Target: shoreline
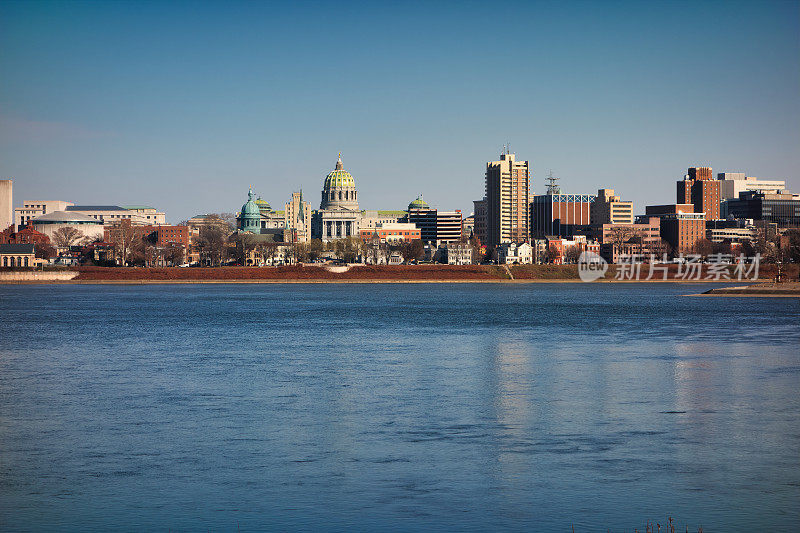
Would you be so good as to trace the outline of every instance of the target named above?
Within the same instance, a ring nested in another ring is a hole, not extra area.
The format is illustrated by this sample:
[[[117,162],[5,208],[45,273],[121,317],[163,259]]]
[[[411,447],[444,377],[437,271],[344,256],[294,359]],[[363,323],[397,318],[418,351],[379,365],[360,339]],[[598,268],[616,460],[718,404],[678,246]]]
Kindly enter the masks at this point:
[[[418,284],[422,283],[445,284],[479,284],[483,283],[494,284],[547,284],[560,283],[583,284],[625,284],[680,283],[684,284],[699,283],[727,283],[739,285],[754,283],[747,280],[688,280],[676,279],[626,280],[604,279],[585,282],[579,279],[421,279],[205,279],[162,280],[158,279],[130,279],[126,280],[96,279],[83,280],[74,279],[71,280],[0,280],[0,285],[35,285],[48,284],[71,285],[138,285],[161,284]]]

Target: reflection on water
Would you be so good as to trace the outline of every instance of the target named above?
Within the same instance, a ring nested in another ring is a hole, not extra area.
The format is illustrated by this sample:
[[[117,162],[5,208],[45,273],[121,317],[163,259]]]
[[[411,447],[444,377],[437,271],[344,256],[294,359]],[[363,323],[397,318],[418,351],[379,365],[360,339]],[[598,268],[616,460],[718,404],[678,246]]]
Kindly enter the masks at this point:
[[[429,285],[92,287],[0,286],[0,522],[21,530],[196,529],[459,529],[610,530],[642,528],[645,520],[676,516],[681,523],[716,530],[776,529],[799,523],[800,490],[800,303],[787,299],[718,299],[681,297],[698,289],[679,285],[627,286],[568,284],[515,286]]]

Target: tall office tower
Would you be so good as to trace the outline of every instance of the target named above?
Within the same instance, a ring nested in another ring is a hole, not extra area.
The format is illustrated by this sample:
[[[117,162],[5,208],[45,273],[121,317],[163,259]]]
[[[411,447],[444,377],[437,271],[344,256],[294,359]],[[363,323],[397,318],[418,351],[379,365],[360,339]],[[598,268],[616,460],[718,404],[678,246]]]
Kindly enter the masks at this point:
[[[528,161],[516,161],[514,153],[509,153],[504,149],[499,161],[488,162],[485,174],[486,214],[486,246],[492,248],[502,243],[512,242],[519,243],[530,241],[528,218],[528,208],[530,200],[529,187],[529,168]]]
[[[681,204],[694,204],[694,211],[705,213],[705,220],[715,220],[720,218],[721,187],[719,181],[713,179],[711,167],[691,167],[683,180],[677,182],[677,194],[676,203]]]
[[[10,179],[6,180],[0,180],[0,231],[3,231],[13,224],[14,220],[13,213],[13,181]]]

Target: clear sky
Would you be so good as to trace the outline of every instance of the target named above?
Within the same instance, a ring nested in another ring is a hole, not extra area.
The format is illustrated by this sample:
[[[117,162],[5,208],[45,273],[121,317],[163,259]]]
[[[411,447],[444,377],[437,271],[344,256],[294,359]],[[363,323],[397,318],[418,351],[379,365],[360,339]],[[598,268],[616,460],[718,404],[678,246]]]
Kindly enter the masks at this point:
[[[542,193],[548,168],[560,177],[563,192],[590,193],[609,186],[634,202],[637,214],[646,204],[675,202],[675,183],[691,165],[711,165],[715,171],[741,171],[755,176],[787,179],[794,192],[800,192],[800,3],[788,2],[304,2],[0,2],[0,176],[14,178],[16,206],[29,199],[61,199],[83,204],[149,204],[167,212],[171,223],[206,212],[236,211],[245,202],[248,186],[278,209],[302,186],[306,198],[317,208],[324,176],[334,167],[338,151],[355,179],[362,209],[402,209],[420,192],[435,207],[471,212],[473,200],[482,198],[485,162],[497,159],[504,143],[532,165],[532,191]]]

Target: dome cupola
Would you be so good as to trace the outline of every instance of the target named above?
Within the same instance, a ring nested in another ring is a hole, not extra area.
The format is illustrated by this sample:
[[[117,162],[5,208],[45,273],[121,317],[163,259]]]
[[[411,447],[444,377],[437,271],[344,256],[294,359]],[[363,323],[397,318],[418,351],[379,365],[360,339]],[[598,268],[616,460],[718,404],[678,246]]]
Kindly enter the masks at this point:
[[[352,175],[344,169],[340,153],[334,170],[326,176],[323,187],[320,209],[327,210],[335,209],[358,210],[357,192]]]
[[[408,210],[417,209],[430,209],[430,206],[424,201],[422,193],[408,205]]]
[[[237,217],[238,227],[239,231],[249,231],[255,233],[260,232],[261,220],[261,212],[258,205],[254,199],[254,194],[250,189],[248,195],[248,200],[242,207],[239,217]]]

